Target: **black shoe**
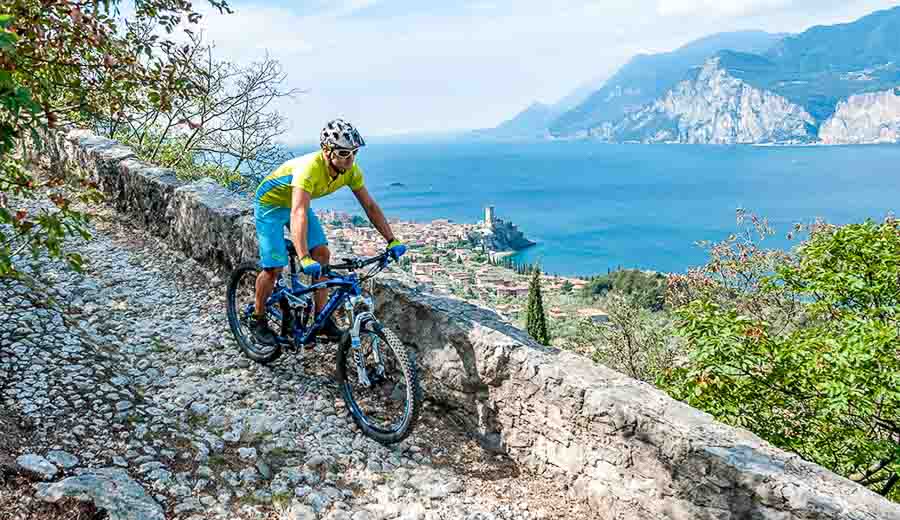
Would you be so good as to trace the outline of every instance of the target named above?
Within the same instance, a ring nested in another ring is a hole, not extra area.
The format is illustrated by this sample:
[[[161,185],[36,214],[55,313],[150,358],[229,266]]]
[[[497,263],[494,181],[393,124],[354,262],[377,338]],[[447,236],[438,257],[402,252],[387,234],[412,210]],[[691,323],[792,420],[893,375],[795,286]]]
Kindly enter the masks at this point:
[[[329,316],[317,333],[318,336],[327,338],[335,341],[340,339],[344,332],[344,331],[337,326],[332,317]]]
[[[270,346],[276,345],[277,341],[274,332],[270,329],[266,323],[262,323],[256,320],[253,320],[250,327],[254,339],[257,343]]]

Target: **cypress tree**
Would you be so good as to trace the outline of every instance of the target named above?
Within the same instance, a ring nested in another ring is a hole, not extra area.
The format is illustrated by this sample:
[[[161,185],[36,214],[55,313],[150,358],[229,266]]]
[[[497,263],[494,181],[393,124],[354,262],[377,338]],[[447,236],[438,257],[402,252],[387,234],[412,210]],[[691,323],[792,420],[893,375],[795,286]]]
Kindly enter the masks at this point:
[[[540,282],[540,269],[534,268],[530,285],[527,304],[526,319],[526,330],[530,336],[543,345],[549,345],[549,336],[542,301]]]

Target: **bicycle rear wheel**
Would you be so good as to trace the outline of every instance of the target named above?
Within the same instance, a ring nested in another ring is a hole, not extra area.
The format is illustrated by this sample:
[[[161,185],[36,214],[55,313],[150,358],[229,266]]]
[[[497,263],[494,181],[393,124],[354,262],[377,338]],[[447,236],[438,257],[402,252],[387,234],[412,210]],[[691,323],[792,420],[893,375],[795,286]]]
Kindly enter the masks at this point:
[[[400,442],[409,435],[417,422],[421,407],[422,395],[414,362],[404,346],[390,329],[373,324],[360,329],[360,345],[358,351],[352,348],[350,334],[344,334],[338,351],[337,362],[337,378],[342,396],[354,421],[364,434],[384,444]],[[356,356],[357,352],[360,357],[361,365],[370,385],[360,382]]]
[[[232,273],[228,284],[226,294],[227,315],[231,330],[240,348],[247,357],[262,364],[273,362],[281,356],[283,350],[281,346],[277,344],[273,346],[259,344],[255,341],[251,328],[253,318],[252,313],[255,303],[255,290],[257,277],[261,270],[255,262],[245,262],[236,267]],[[280,330],[281,316],[270,309],[267,311],[270,325],[276,332]]]

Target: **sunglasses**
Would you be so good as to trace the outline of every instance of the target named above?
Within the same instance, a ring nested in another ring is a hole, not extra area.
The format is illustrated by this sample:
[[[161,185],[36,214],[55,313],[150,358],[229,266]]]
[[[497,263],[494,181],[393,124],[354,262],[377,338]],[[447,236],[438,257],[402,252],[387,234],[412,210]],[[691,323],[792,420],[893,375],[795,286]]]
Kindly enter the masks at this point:
[[[358,147],[353,149],[334,149],[333,152],[338,157],[344,159],[348,158],[352,156],[354,157],[358,152]]]

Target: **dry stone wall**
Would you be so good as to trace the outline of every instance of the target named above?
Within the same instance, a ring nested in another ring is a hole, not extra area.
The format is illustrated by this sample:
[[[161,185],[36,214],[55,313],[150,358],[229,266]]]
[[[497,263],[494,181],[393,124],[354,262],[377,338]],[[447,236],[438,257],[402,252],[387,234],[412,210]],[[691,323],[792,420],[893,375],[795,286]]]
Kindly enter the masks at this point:
[[[809,519],[900,520],[900,507],[838,475],[769,445],[749,432],[719,424],[709,415],[679,403],[653,387],[569,353],[541,346],[488,310],[455,299],[415,290],[404,278],[382,279],[375,288],[381,317],[415,350],[427,396],[451,407],[486,448],[501,451],[535,471],[566,482],[571,496],[588,502],[602,519]],[[80,129],[48,136],[43,148],[28,150],[32,157],[68,172],[81,171],[97,182],[118,210],[132,215],[152,233],[163,236],[197,260],[224,269],[258,256],[251,205],[208,179],[192,183],[179,182],[172,171],[140,162],[128,148]]]

